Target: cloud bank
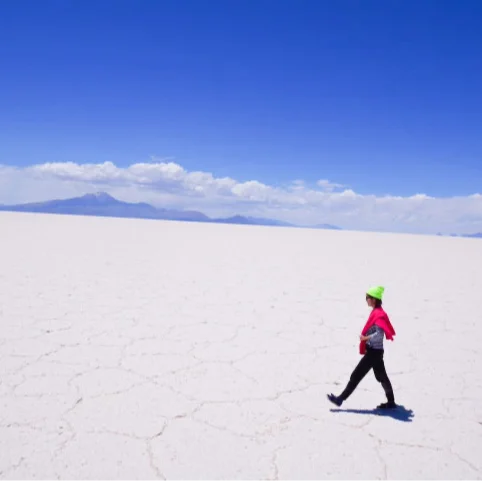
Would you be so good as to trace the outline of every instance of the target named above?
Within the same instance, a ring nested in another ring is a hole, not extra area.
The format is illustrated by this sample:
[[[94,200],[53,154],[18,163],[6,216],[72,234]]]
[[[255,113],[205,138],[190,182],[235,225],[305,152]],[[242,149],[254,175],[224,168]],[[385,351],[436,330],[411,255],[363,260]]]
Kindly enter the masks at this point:
[[[127,167],[119,167],[111,162],[95,164],[78,164],[70,162],[48,163],[19,168],[0,165],[0,203],[9,204],[49,200],[55,198],[64,198],[102,190],[122,200],[138,202],[148,202],[158,206],[200,210],[208,215],[219,216],[238,214],[270,217],[303,225],[330,223],[349,229],[423,233],[472,233],[482,231],[482,195],[478,194],[464,197],[436,198],[421,194],[408,197],[364,195],[358,194],[346,186],[323,179],[316,180],[313,187],[302,180],[295,180],[288,185],[280,186],[268,185],[256,180],[240,182],[228,177],[215,177],[210,172],[188,171],[176,162],[154,161],[134,164]]]

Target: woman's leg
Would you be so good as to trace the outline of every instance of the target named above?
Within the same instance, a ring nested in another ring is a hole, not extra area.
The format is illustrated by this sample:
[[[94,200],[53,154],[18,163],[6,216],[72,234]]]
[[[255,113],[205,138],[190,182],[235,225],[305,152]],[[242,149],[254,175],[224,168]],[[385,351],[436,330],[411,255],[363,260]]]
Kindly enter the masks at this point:
[[[373,356],[371,352],[372,351],[368,351],[362,358],[352,373],[349,381],[345,389],[339,397],[341,400],[345,401],[352,393],[358,385],[362,379],[363,379],[373,366]]]
[[[386,395],[389,404],[394,404],[394,395],[392,386],[389,378],[386,371],[383,358],[383,351],[381,355],[376,358],[373,365],[373,368],[376,380],[381,383]]]

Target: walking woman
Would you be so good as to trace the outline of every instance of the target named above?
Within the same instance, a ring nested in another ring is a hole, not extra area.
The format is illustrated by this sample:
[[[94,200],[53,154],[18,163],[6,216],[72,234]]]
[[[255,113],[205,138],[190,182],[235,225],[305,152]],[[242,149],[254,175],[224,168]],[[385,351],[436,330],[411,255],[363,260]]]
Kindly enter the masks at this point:
[[[370,288],[366,294],[366,299],[368,306],[372,308],[371,313],[360,337],[360,343],[359,350],[363,357],[354,370],[344,391],[338,396],[331,394],[327,396],[329,400],[337,406],[341,406],[344,401],[351,395],[360,382],[372,368],[376,379],[380,383],[384,390],[388,401],[379,405],[378,408],[385,409],[389,409],[396,408],[392,386],[385,369],[384,360],[384,348],[383,343],[384,337],[393,341],[393,337],[395,332],[386,313],[382,307],[382,299],[384,291],[383,287],[379,286]]]

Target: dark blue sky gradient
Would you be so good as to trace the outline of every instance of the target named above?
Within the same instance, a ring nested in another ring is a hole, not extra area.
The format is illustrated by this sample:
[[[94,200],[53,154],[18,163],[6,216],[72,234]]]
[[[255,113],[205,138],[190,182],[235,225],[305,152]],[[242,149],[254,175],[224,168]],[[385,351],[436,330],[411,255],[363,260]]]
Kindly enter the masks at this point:
[[[151,155],[170,157],[187,169],[209,171],[215,175],[280,184],[300,178],[312,183],[321,178],[345,184],[361,193],[409,195],[421,192],[436,196],[465,195],[482,190],[482,2],[433,0],[327,1],[151,0],[43,1],[3,0],[0,4],[0,164],[23,166],[51,161],[102,162],[109,160],[121,166],[149,159]]]

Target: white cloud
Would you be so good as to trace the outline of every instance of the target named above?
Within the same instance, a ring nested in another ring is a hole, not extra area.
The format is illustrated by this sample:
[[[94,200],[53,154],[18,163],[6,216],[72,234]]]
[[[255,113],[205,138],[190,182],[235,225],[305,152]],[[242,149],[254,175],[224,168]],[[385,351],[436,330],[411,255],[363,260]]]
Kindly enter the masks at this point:
[[[407,197],[362,195],[337,183],[319,179],[314,188],[309,187],[305,181],[298,179],[283,187],[268,185],[256,180],[240,182],[228,177],[216,177],[208,172],[196,171],[190,172],[168,158],[151,162],[133,164],[127,167],[119,167],[110,161],[98,164],[49,163],[20,168],[0,166],[0,203],[9,204],[38,201],[81,195],[88,192],[104,190],[123,200],[148,202],[159,206],[201,210],[208,215],[219,216],[238,214],[266,216],[301,224],[330,223],[353,229],[427,233],[444,232],[470,233],[482,230],[482,195],[478,193],[466,197],[436,198],[420,193]]]
[[[324,191],[328,192],[332,192],[335,190],[341,189],[347,186],[344,186],[346,185],[335,183],[333,183],[326,179],[321,179],[317,181],[317,185]]]

